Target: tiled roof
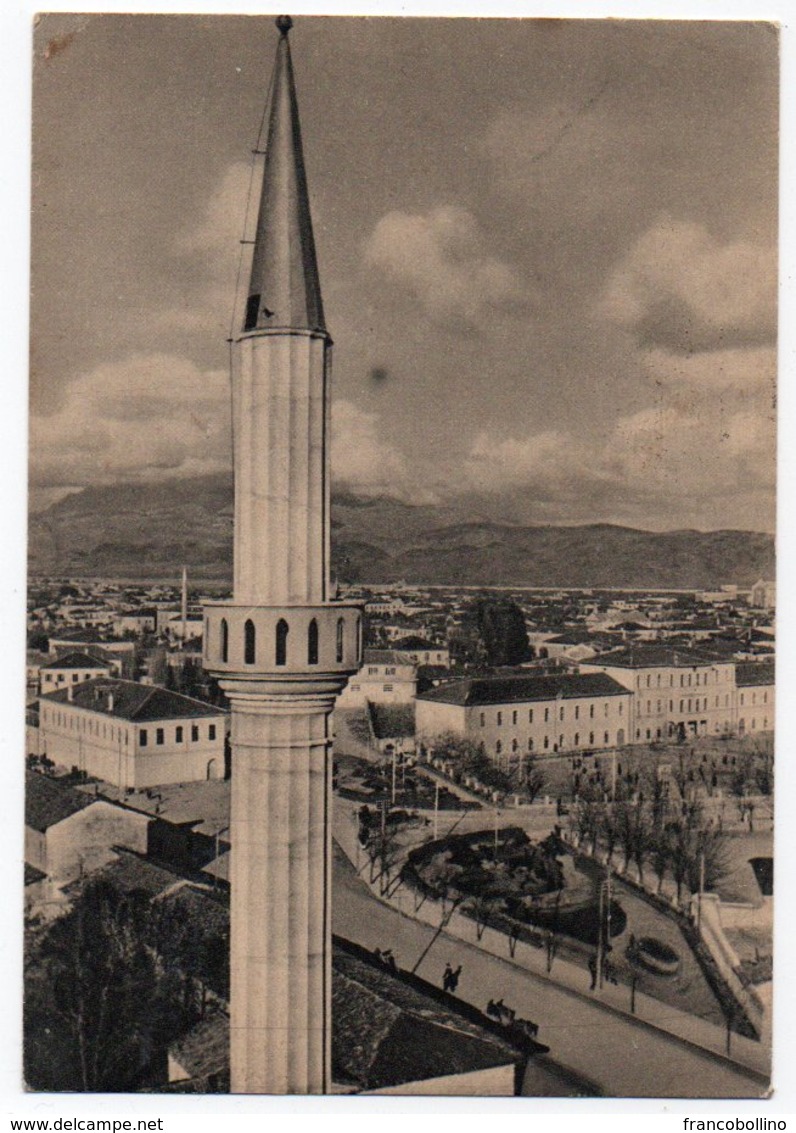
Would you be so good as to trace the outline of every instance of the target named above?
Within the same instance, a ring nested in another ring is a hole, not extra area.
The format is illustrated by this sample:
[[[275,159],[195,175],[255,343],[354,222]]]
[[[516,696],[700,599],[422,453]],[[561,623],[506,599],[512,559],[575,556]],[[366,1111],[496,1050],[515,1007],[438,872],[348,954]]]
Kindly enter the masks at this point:
[[[198,1023],[169,1048],[169,1053],[179,1064],[191,1078],[198,1078],[208,1075],[223,1073],[229,1066],[229,1018],[227,1014],[218,1011]]]
[[[110,665],[87,653],[79,651],[72,651],[63,654],[41,666],[42,669],[54,670],[63,669],[92,669],[105,668],[110,670]]]
[[[33,771],[27,771],[25,786],[25,825],[42,833],[74,814],[93,804],[95,799],[85,794],[44,775]]]
[[[736,687],[742,687],[769,685],[775,685],[775,667],[774,663],[766,660],[759,662],[744,662],[736,664]]]
[[[371,664],[390,665],[412,665],[398,650],[389,649],[365,648],[363,655],[363,665]]]
[[[417,635],[413,635],[408,637],[400,639],[394,643],[394,649],[398,651],[437,651],[447,649],[447,646],[431,643],[425,639]]]
[[[224,714],[222,710],[206,703],[160,687],[121,679],[98,678],[76,685],[70,690],[64,689],[45,695],[42,700],[70,703],[72,706],[135,722],[150,722],[181,718],[216,717]]]
[[[473,1020],[473,1012],[416,978],[384,968],[358,947],[336,940],[333,957],[332,1002],[332,1060],[334,1081],[352,1084],[360,1090],[377,1090],[413,1082],[524,1062],[524,1055],[510,1043]]]
[[[602,655],[591,664],[608,665],[616,667],[636,669],[644,668],[665,667],[691,668],[713,664],[714,659],[709,654],[709,645],[705,652],[688,648],[678,648],[663,644],[633,646],[631,649],[622,649]]]
[[[419,694],[417,699],[447,703],[466,707],[520,702],[553,700],[557,698],[570,699],[596,696],[601,697],[621,695],[628,695],[628,690],[606,674],[600,673],[564,674],[539,677],[516,676],[468,679],[452,682]]]

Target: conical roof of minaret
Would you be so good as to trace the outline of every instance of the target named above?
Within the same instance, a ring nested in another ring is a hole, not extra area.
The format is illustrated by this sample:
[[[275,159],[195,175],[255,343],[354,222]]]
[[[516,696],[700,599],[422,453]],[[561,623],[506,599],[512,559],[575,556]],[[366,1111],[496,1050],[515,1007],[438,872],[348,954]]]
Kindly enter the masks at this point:
[[[277,19],[280,35],[277,50],[268,120],[262,188],[244,327],[245,331],[281,329],[325,331],[325,327],[302,146],[297,102],[288,35],[292,22],[287,16]]]

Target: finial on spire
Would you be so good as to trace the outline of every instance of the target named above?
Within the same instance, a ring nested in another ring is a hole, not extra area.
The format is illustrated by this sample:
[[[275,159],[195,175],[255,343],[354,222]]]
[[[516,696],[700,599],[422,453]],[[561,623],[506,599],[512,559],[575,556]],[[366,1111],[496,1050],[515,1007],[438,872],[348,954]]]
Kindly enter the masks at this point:
[[[286,37],[293,26],[293,19],[288,15],[281,15],[276,18],[275,23],[282,36]]]

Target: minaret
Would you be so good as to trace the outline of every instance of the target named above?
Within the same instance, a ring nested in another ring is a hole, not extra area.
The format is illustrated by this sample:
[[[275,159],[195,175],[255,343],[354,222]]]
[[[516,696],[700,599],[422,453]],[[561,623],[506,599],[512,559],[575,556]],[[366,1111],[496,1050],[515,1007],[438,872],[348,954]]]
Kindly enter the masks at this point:
[[[329,581],[330,515],[330,338],[325,327],[311,222],[288,34],[293,21],[281,16],[268,122],[262,188],[247,304],[242,328],[232,343],[232,416],[235,486],[233,599],[205,607],[204,661],[230,699],[232,707],[231,892],[231,1090],[250,1093],[321,1093],[330,1090],[330,718],[335,698],[359,663],[361,649],[360,609],[331,600]]]

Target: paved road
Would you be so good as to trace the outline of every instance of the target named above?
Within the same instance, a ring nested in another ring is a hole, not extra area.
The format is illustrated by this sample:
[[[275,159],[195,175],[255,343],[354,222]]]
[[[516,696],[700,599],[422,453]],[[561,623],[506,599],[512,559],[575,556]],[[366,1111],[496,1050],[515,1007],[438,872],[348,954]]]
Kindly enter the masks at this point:
[[[618,1016],[509,963],[400,914],[372,897],[340,850],[334,847],[333,931],[369,949],[392,947],[400,968],[412,969],[417,965],[417,975],[439,984],[446,961],[462,967],[459,995],[482,1009],[489,998],[502,998],[522,1016],[540,1023],[539,1039],[551,1048],[549,1059],[531,1072],[522,1091],[529,1096],[592,1093],[584,1082],[590,1082],[604,1095],[618,1097],[759,1097],[766,1087],[758,1076],[640,1024]]]

